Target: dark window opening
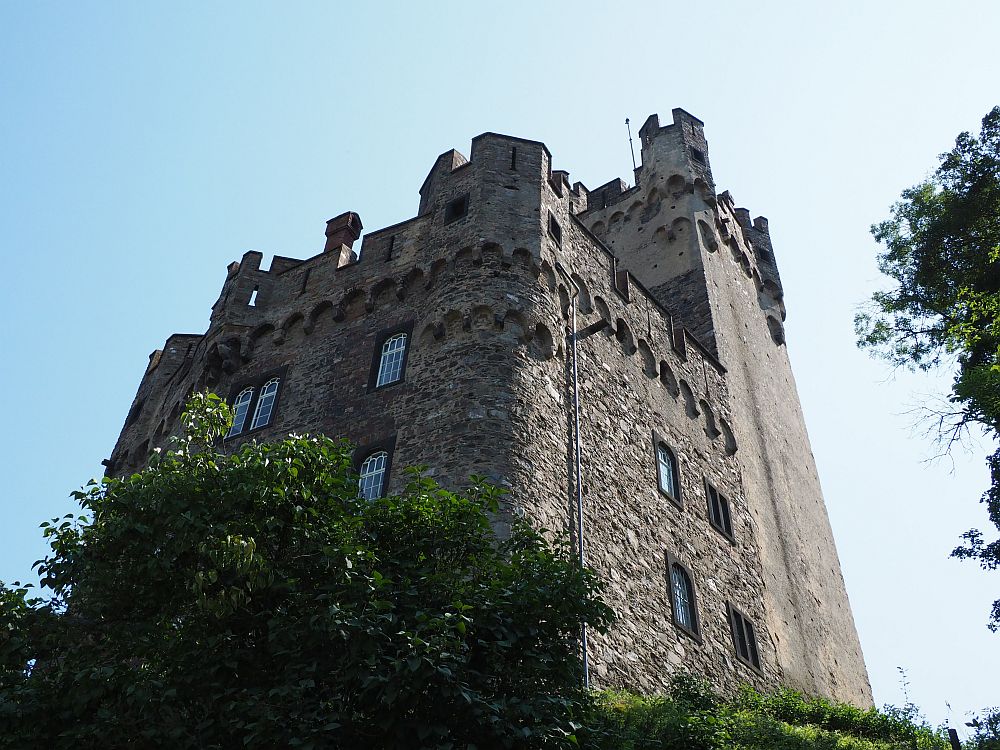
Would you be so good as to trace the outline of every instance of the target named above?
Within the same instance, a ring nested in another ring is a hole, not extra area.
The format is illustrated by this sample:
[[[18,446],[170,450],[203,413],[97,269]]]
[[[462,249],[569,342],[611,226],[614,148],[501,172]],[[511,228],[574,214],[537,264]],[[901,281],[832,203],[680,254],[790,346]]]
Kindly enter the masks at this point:
[[[306,290],[311,272],[311,268],[307,268],[304,273],[303,276],[301,288],[299,294],[303,294]]]
[[[144,400],[139,400],[131,408],[127,416],[125,426],[128,427],[138,421],[144,405]]]
[[[754,625],[742,612],[727,604],[728,611],[737,659],[756,670],[760,670],[760,660]]]
[[[691,151],[693,160],[698,163],[704,165],[705,163],[705,157],[704,153],[700,150],[696,148],[692,148]]]
[[[558,246],[561,246],[562,234],[561,228],[555,216],[550,211],[548,218],[548,231],[555,241]]]
[[[392,260],[394,251],[395,239],[395,234],[389,238],[388,243],[385,259],[387,262]]]
[[[706,492],[708,504],[708,517],[711,525],[717,530],[731,540],[733,539],[733,531],[730,507],[728,499],[724,496],[714,487],[706,481]]]
[[[511,152],[511,158],[510,169],[515,172],[517,168],[517,151],[516,147],[512,147]]]
[[[444,218],[445,223],[449,223],[457,220],[463,217],[467,214],[469,202],[469,195],[467,194],[453,200],[446,204]]]

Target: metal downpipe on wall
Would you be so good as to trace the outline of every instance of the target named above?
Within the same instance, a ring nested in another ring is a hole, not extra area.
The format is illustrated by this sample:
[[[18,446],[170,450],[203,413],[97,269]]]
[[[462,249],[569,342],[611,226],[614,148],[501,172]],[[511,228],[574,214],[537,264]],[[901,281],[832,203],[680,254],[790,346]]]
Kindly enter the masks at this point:
[[[556,268],[572,288],[573,292],[570,298],[571,315],[569,332],[567,337],[571,344],[572,377],[575,463],[575,487],[577,519],[578,556],[581,569],[585,567],[585,555],[583,507],[582,460],[580,433],[580,416],[577,353],[577,323],[576,312],[579,287],[560,263],[556,261]],[[584,688],[590,690],[587,626],[584,622],[581,627],[581,647]]]

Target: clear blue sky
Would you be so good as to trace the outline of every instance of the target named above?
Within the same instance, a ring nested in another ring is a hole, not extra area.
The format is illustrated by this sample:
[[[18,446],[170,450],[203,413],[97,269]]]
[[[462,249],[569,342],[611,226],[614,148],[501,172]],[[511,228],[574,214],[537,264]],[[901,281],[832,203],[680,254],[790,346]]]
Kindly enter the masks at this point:
[[[632,172],[623,121],[681,106],[705,120],[716,181],[753,213],[768,216],[787,296],[788,342],[877,702],[903,703],[896,666],[908,670],[911,696],[935,723],[999,702],[1000,638],[985,629],[990,602],[1000,594],[1000,576],[947,558],[961,531],[988,523],[978,497],[987,484],[983,445],[939,461],[911,411],[949,386],[948,372],[919,377],[892,373],[854,348],[851,320],[856,307],[880,282],[868,225],[884,217],[901,190],[927,175],[960,131],[972,129],[1000,98],[995,55],[1000,3],[982,2],[457,3],[45,2],[0,4],[0,249],[9,283],[2,297],[0,390],[8,429],[0,431],[7,483],[0,527],[0,581],[29,577],[31,563],[45,553],[38,522],[74,509],[67,494],[97,473],[116,439],[149,355],[171,332],[202,332],[230,262],[249,249],[305,257],[321,250],[325,219],[355,209],[370,230],[413,216],[419,187],[436,155],[454,146],[467,154],[471,138],[486,129],[546,141],[558,167],[591,186]]]

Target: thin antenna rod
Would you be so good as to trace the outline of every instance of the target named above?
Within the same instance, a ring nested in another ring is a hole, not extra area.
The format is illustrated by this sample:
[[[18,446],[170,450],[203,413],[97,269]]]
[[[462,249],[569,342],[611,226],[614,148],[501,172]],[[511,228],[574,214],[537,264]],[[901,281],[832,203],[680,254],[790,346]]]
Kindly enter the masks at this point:
[[[629,118],[625,118],[625,123],[627,127],[629,138],[629,143],[633,166],[633,170],[634,172],[637,168],[634,151],[633,142],[630,126],[630,122]]]

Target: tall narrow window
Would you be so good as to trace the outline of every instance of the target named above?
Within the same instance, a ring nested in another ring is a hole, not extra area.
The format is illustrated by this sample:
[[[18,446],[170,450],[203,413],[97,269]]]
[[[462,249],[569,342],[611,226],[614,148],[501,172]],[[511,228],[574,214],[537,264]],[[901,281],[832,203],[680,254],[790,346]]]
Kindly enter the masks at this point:
[[[559,223],[553,214],[550,212],[548,216],[548,231],[550,235],[555,241],[557,245],[561,246],[562,232]]]
[[[264,385],[259,396],[251,425],[251,429],[255,429],[259,427],[267,425],[270,421],[279,385],[279,378],[273,378]]]
[[[733,530],[729,503],[726,497],[724,496],[706,480],[705,484],[708,503],[708,517],[711,525],[731,540],[733,537]]]
[[[233,421],[230,429],[225,437],[230,437],[238,434],[242,432],[244,427],[251,402],[253,398],[253,388],[248,387],[241,391],[233,402]]]
[[[760,661],[754,625],[742,612],[727,604],[732,633],[737,657],[740,661],[755,669],[760,669]]]
[[[679,562],[671,561],[669,566],[672,610],[674,623],[682,629],[693,635],[697,635],[698,627],[693,583],[686,569]]]
[[[406,333],[398,333],[386,339],[382,346],[378,373],[376,381],[376,388],[399,381],[402,377],[403,367],[408,337]]]
[[[360,496],[367,500],[373,500],[382,496],[388,458],[388,453],[384,451],[379,451],[368,456],[360,466],[359,491]]]
[[[658,478],[658,484],[660,491],[674,502],[680,504],[680,494],[678,468],[675,453],[663,442],[659,440],[656,444],[656,455]]]

